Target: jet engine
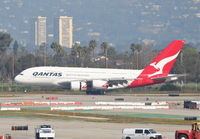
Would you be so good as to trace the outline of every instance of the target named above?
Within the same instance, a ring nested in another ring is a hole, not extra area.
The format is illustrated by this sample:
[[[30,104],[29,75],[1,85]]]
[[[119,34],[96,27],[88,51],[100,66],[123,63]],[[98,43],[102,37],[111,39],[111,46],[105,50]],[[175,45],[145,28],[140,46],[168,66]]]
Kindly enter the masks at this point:
[[[85,82],[75,81],[71,81],[73,82],[69,82],[65,84],[65,88],[69,90],[83,90],[83,91],[87,89],[87,84]]]
[[[108,88],[108,82],[103,80],[91,80],[93,81],[88,81],[87,83],[87,87],[91,89],[104,89]]]

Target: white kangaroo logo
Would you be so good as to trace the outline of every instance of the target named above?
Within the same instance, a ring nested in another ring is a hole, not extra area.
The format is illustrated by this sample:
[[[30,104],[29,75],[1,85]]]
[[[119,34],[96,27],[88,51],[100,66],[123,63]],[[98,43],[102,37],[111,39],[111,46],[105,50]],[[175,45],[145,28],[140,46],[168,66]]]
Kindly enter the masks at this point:
[[[149,65],[153,66],[155,69],[159,70],[158,71],[152,74],[148,75],[148,77],[151,77],[155,75],[162,74],[163,74],[163,69],[165,65],[175,59],[178,55],[180,51],[178,53],[174,55],[161,60],[162,61],[157,62],[159,63],[154,62]]]

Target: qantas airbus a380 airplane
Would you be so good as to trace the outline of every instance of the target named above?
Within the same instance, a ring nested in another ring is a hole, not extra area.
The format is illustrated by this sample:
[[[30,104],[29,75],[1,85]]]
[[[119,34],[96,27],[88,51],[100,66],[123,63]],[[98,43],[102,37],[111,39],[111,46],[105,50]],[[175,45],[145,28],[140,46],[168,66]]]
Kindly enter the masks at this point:
[[[27,84],[25,85],[53,86],[51,85],[59,86],[66,89],[73,90],[80,90],[85,91],[89,94],[98,93],[103,93],[107,90],[112,89],[127,88],[131,88],[161,83],[172,80],[176,80],[178,76],[175,74],[169,74],[170,71],[185,41],[181,40],[175,40],[165,48],[152,62],[143,69],[139,70],[119,69],[92,68],[65,67],[53,67],[49,66],[37,67],[30,68],[23,71],[14,78],[17,83]]]

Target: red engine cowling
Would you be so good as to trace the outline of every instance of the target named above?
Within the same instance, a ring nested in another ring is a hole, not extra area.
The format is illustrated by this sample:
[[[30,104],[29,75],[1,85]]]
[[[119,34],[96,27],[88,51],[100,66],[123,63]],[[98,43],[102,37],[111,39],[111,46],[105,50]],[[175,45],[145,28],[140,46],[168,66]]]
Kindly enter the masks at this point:
[[[104,89],[108,88],[108,82],[103,80],[94,80],[92,81],[88,81],[87,83],[87,87],[93,89]]]

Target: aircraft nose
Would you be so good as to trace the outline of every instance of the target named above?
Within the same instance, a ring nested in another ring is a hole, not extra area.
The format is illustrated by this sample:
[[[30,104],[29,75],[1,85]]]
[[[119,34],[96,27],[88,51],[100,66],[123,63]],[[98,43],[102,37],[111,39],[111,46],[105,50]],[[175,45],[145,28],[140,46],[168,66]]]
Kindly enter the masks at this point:
[[[17,83],[21,83],[21,80],[19,75],[17,75],[14,79],[15,82]]]

